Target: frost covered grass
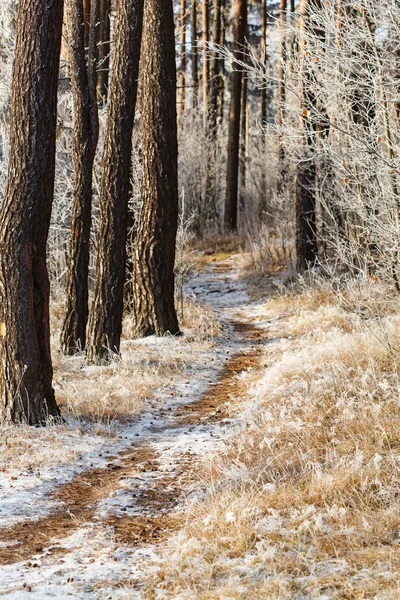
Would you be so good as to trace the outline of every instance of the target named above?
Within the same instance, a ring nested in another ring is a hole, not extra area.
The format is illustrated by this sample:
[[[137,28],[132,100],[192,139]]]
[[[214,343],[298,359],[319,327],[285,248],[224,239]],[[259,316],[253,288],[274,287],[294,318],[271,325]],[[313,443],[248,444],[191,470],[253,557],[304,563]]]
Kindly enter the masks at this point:
[[[158,583],[166,597],[211,599],[228,598],[324,598],[370,598],[383,599],[400,597],[400,579],[400,394],[399,367],[400,316],[391,310],[376,319],[368,319],[358,310],[344,310],[329,287],[323,285],[312,289],[277,295],[265,304],[265,317],[271,324],[268,335],[272,342],[266,346],[259,370],[245,377],[248,399],[240,424],[226,442],[226,452],[205,461],[203,475],[207,492],[205,498],[193,501],[183,516],[184,526],[168,544],[159,569]]]

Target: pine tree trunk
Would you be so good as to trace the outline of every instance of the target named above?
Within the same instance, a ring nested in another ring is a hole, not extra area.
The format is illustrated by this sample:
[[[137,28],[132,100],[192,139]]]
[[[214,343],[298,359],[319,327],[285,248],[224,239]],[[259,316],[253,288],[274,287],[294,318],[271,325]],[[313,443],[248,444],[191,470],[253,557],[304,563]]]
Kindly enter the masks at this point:
[[[287,35],[286,28],[287,6],[287,0],[280,0],[279,30],[280,34],[280,42],[279,61],[278,74],[277,109],[276,124],[278,131],[278,157],[279,163],[277,181],[277,190],[278,194],[282,194],[284,189],[286,176],[285,170],[285,153],[282,128],[284,123],[286,96],[286,76],[287,54]]]
[[[176,75],[173,7],[172,0],[145,0],[143,47],[143,78],[142,133],[143,171],[142,205],[135,248],[134,309],[136,321],[136,333],[139,337],[154,334],[161,336],[168,332],[173,335],[179,334],[179,329],[174,302],[174,271],[176,238],[178,215],[177,143],[176,102]]]
[[[214,48],[213,47],[210,69],[210,90],[209,113],[209,128],[212,133],[216,132],[217,124],[218,98],[218,93],[220,85],[219,79],[220,77],[220,59],[218,49],[215,47],[220,44],[221,36],[221,0],[214,0],[213,25],[213,31],[212,40]]]
[[[98,64],[97,87],[97,101],[101,104],[105,103],[108,95],[109,77],[110,55],[111,19],[111,0],[99,0],[99,17],[97,31],[98,53]]]
[[[127,221],[132,149],[132,135],[135,112],[142,26],[143,20],[143,0],[119,0],[115,29],[115,42],[107,124],[103,161],[103,171],[100,194],[100,219],[94,295],[89,321],[89,344],[87,355],[89,361],[99,363],[110,360],[110,352],[119,353],[122,326],[124,286],[126,274],[126,255]]]
[[[315,122],[312,116],[316,101],[309,70],[304,66],[306,55],[306,33],[310,26],[309,22],[310,12],[309,0],[302,0],[300,8],[300,55],[301,59],[300,82],[301,87],[300,96],[301,127],[303,142],[303,154],[302,159],[298,166],[296,181],[296,203],[295,207],[296,221],[296,244],[297,266],[298,271],[304,270],[317,259],[318,255],[316,220],[316,175],[315,152],[316,133]]]
[[[264,72],[266,72],[267,50],[267,0],[261,0],[261,60],[264,67]],[[267,114],[267,88],[265,84],[264,84],[261,91],[261,123],[264,128],[266,124]],[[263,129],[263,141],[265,144],[265,135]]]
[[[49,281],[46,263],[46,248],[54,190],[57,93],[63,11],[63,0],[54,0],[50,3],[39,0],[20,0],[18,9],[10,127],[10,156],[7,187],[0,214],[0,356],[1,378],[1,416],[5,421],[19,423],[26,422],[33,425],[45,423],[47,417],[59,417],[59,412],[52,387],[53,374],[50,347],[49,306]]]
[[[248,83],[246,74],[244,72],[242,82],[241,112],[240,141],[239,163],[240,169],[240,190],[239,194],[240,202],[240,212],[242,217],[243,225],[245,218],[245,207],[246,185],[246,171],[248,126]],[[247,48],[243,48],[243,53],[242,60],[247,64],[248,58]],[[245,26],[245,41],[248,37],[247,6],[245,17],[246,21]]]
[[[91,0],[83,0],[83,12],[82,19],[83,17],[84,37],[84,45],[85,49],[87,49],[89,45],[89,38],[90,22],[91,4]]]
[[[224,221],[226,232],[233,232],[237,230],[239,162],[240,128],[241,102],[243,73],[240,66],[235,66],[235,62],[233,65],[234,70],[231,76],[231,98],[229,120],[227,163],[227,178]],[[233,52],[235,57],[240,60],[242,56],[246,26],[246,18],[247,0],[236,0],[235,9],[234,38],[234,48]]]
[[[88,316],[88,280],[90,240],[93,166],[97,144],[99,127],[96,99],[96,30],[98,0],[92,0],[92,9],[90,23],[88,58],[87,64],[84,42],[82,0],[70,0],[67,4],[68,33],[70,49],[71,80],[74,109],[74,136],[73,141],[74,187],[73,209],[71,223],[71,233],[66,292],[67,297],[65,318],[61,335],[61,346],[64,353],[71,354],[84,350],[86,343],[86,331]]]
[[[197,30],[197,0],[192,0],[191,19],[191,47],[192,69],[193,102],[193,109],[197,109],[198,106],[199,88],[198,61],[198,50],[197,45],[198,41]]]
[[[268,25],[267,8],[267,0],[261,0],[261,58],[263,73],[267,76],[267,29]],[[261,183],[261,197],[259,207],[259,220],[265,219],[268,220],[268,215],[269,203],[267,197],[267,168],[266,161],[262,164]],[[268,98],[266,80],[261,90],[261,106],[262,146],[262,150],[265,154],[267,139],[266,135],[267,121],[267,108]]]
[[[221,127],[224,119],[224,100],[225,82],[224,78],[225,64],[225,60],[223,56],[219,60],[219,75],[218,98],[218,122]],[[221,21],[219,45],[223,48],[226,44],[226,25],[225,8],[226,0],[220,0],[220,21]]]
[[[180,59],[179,82],[178,116],[181,118],[184,112],[185,108],[185,97],[186,75],[186,63],[187,65],[186,56],[186,0],[181,0],[180,13]]]
[[[209,90],[207,128],[207,159],[204,189],[204,205],[202,211],[202,228],[203,234],[211,228],[218,224],[218,217],[216,205],[217,171],[216,167],[217,153],[217,127],[220,67],[220,60],[216,46],[219,45],[221,37],[221,0],[214,0],[213,25],[213,31],[212,40],[214,48],[212,53],[212,57],[209,74]]]
[[[209,29],[209,0],[202,0],[202,55],[203,63],[202,68],[203,76],[202,74],[203,96],[203,115],[204,127],[206,131],[208,126],[209,104],[209,75],[208,44],[210,40]]]

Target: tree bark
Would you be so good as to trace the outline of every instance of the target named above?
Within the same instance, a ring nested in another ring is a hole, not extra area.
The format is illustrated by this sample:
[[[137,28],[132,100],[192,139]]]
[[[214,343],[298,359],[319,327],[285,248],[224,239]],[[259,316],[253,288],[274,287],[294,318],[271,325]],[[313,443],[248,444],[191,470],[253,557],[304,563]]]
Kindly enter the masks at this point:
[[[145,0],[143,47],[143,82],[142,131],[143,172],[142,205],[135,248],[134,309],[137,336],[179,334],[179,329],[174,300],[174,275],[175,249],[178,217],[177,134],[176,111],[176,74],[173,9],[172,0]]]
[[[277,190],[278,194],[282,194],[284,188],[286,176],[285,169],[285,152],[282,129],[284,121],[286,97],[286,77],[287,55],[287,33],[286,28],[287,6],[287,0],[280,0],[279,28],[280,36],[280,45],[278,69],[277,113],[276,124],[278,131],[278,157],[279,163],[277,181]]]
[[[263,66],[265,72],[266,72],[267,50],[267,0],[261,0],[261,59]],[[265,84],[264,84],[261,91],[261,123],[264,129],[266,125],[267,113],[267,88]],[[265,144],[266,140],[264,130],[263,128],[263,143]]]
[[[243,72],[241,67],[233,63],[233,71],[231,77],[231,96],[229,120],[227,163],[227,178],[224,223],[226,232],[233,232],[237,230],[238,196],[239,160],[240,130],[241,100]],[[235,58],[240,59],[242,55],[245,35],[247,0],[236,0],[235,9],[234,36],[234,46],[233,53]]]
[[[218,97],[218,122],[221,127],[224,119],[224,100],[225,82],[224,78],[225,64],[225,58],[222,56],[219,61],[219,70],[220,74],[219,78]],[[219,43],[223,48],[226,44],[226,23],[225,8],[226,0],[221,0],[220,13],[220,19],[221,23],[220,32],[220,39]]]
[[[185,97],[186,75],[186,66],[187,62],[186,57],[186,0],[181,0],[180,11],[180,59],[179,82],[178,116],[181,118],[184,112],[185,108]]]
[[[218,99],[218,93],[220,85],[220,59],[218,50],[215,48],[220,44],[221,36],[221,0],[214,0],[213,25],[213,31],[212,40],[214,48],[213,47],[210,69],[210,90],[209,113],[209,126],[211,132],[215,132],[217,125]]]
[[[97,95],[97,100],[99,104],[103,104],[107,101],[109,81],[110,51],[111,23],[111,0],[99,0],[99,17],[97,31],[98,55]]]
[[[74,109],[73,161],[74,165],[74,191],[69,258],[66,291],[66,313],[61,336],[61,348],[67,354],[74,354],[85,349],[86,343],[86,331],[88,316],[88,281],[90,240],[93,167],[99,132],[98,114],[96,100],[96,29],[98,0],[92,0],[92,9],[90,21],[89,46],[86,60],[83,21],[82,0],[69,0],[66,5],[69,33],[71,79]]]
[[[199,88],[198,61],[198,51],[197,44],[198,40],[197,33],[197,0],[192,0],[191,17],[191,47],[192,69],[193,102],[193,109],[197,109],[198,106]]]
[[[87,355],[89,361],[98,363],[107,362],[110,358],[110,352],[119,353],[122,327],[124,285],[126,274],[126,255],[127,221],[132,149],[132,135],[135,113],[143,15],[143,0],[119,0],[115,29],[115,43],[105,144],[103,158],[103,171],[100,195],[100,219],[94,297],[89,320],[89,344]]]
[[[91,0],[83,0],[83,13],[82,18],[83,16],[84,38],[84,45],[85,49],[87,49],[89,45],[90,18],[91,10]]]
[[[306,48],[306,34],[309,27],[310,9],[309,0],[302,0],[300,7],[300,57],[301,61],[300,74],[300,104],[301,120],[300,124],[303,141],[303,154],[302,159],[298,166],[296,181],[296,202],[295,206],[296,224],[296,241],[297,271],[303,271],[318,258],[316,219],[316,172],[315,153],[316,131],[315,119],[313,117],[313,111],[316,101],[309,70],[305,68]]]
[[[207,132],[208,125],[209,107],[209,72],[208,49],[208,44],[210,40],[209,29],[209,0],[202,0],[202,41],[203,73],[202,77],[203,79],[202,83],[203,87],[203,115],[204,127]]]
[[[1,378],[1,416],[5,421],[17,423],[44,424],[48,417],[60,417],[52,386],[53,373],[50,349],[49,302],[49,281],[46,263],[46,248],[54,190],[57,92],[63,11],[63,0],[48,2],[41,0],[20,0],[17,19],[10,128],[10,156],[7,187],[0,213],[0,356]]]
[[[202,229],[204,234],[211,227],[215,227],[218,222],[218,217],[216,203],[217,171],[216,167],[217,151],[218,100],[219,96],[220,60],[216,47],[220,44],[221,34],[221,0],[214,0],[213,25],[213,32],[212,39],[213,45],[212,58],[209,73],[209,90],[207,126],[207,159],[204,192],[204,200],[202,212]]]

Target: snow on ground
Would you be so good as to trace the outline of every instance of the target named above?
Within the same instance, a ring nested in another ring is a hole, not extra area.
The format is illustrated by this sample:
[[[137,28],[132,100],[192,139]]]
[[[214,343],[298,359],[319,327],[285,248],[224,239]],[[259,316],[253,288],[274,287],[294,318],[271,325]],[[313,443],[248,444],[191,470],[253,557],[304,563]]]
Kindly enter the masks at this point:
[[[43,515],[60,507],[59,501],[49,498],[49,494],[82,471],[106,467],[110,460],[118,468],[120,453],[132,447],[133,454],[137,443],[150,447],[156,458],[157,469],[138,469],[122,479],[108,495],[98,502],[94,516],[89,523],[78,523],[67,539],[55,540],[27,561],[0,567],[0,593],[11,599],[38,598],[142,598],[140,584],[150,565],[155,565],[157,554],[157,543],[131,548],[118,540],[107,520],[113,516],[146,516],[146,495],[166,480],[163,493],[168,493],[169,484],[174,495],[174,479],[180,476],[184,465],[215,452],[223,445],[224,433],[231,425],[227,418],[215,424],[208,420],[192,424],[176,416],[179,407],[187,407],[199,400],[208,387],[212,386],[227,360],[248,345],[234,329],[232,322],[239,319],[258,321],[260,328],[267,328],[270,321],[261,321],[263,313],[260,305],[249,300],[244,284],[239,280],[234,257],[225,263],[227,270],[213,268],[196,276],[186,287],[186,294],[212,307],[224,323],[229,334],[199,356],[194,356],[193,364],[175,377],[171,388],[161,389],[134,423],[114,424],[115,438],[107,439],[85,433],[79,440],[64,427],[62,433],[65,445],[71,444],[79,459],[60,466],[56,464],[22,475],[0,474],[0,527],[4,528],[26,520],[39,520]],[[182,509],[185,499],[202,493],[200,481],[195,476],[183,478],[180,495],[176,498],[178,509]],[[162,500],[150,510],[153,519],[163,513]],[[150,339],[136,343],[144,345],[171,343],[169,340]],[[115,586],[119,581],[122,587],[118,590]]]

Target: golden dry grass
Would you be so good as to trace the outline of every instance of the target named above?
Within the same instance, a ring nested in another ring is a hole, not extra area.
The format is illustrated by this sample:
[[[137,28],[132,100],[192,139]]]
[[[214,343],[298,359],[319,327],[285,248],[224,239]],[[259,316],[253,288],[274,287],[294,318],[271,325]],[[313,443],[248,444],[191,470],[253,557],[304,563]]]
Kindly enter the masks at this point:
[[[143,409],[147,400],[154,397],[158,389],[172,389],[175,377],[184,373],[186,368],[202,361],[202,355],[213,347],[215,337],[223,334],[222,327],[210,309],[190,300],[184,299],[182,325],[184,336],[176,338],[167,335],[164,339],[140,340],[130,340],[132,325],[129,314],[124,321],[122,356],[106,366],[87,366],[84,354],[73,357],[64,356],[59,350],[59,338],[64,308],[62,292],[53,297],[51,309],[52,345],[54,372],[54,386],[58,404],[70,424],[38,428],[1,426],[1,449],[0,470],[21,470],[65,463],[77,459],[85,450],[85,435],[105,437],[117,435],[116,423],[135,419]]]
[[[164,590],[165,597],[206,599],[367,598],[400,598],[400,382],[398,374],[400,365],[400,317],[391,311],[377,319],[367,319],[336,304],[333,292],[325,285],[316,289],[278,296],[265,303],[265,317],[277,319],[268,334],[278,340],[266,348],[262,369],[246,379],[249,399],[242,424],[228,440],[225,453],[205,462],[202,485],[208,489],[205,499],[192,501],[185,516],[185,526],[168,544],[156,584]]]

